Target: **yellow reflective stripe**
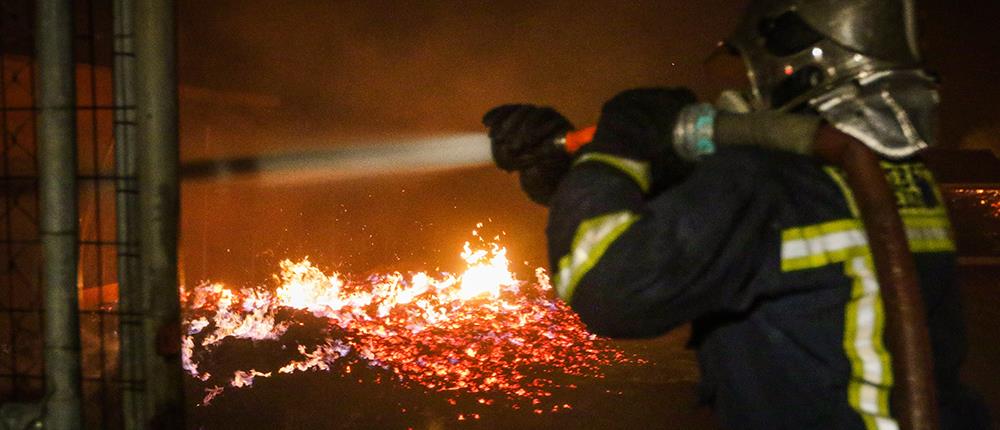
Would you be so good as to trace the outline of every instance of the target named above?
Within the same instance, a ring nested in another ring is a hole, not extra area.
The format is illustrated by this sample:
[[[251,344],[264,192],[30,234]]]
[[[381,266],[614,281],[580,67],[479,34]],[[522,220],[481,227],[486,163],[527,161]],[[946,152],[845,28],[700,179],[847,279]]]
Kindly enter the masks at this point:
[[[934,207],[916,207],[900,208],[899,211],[902,216],[933,218],[936,217],[943,217],[947,218],[947,211],[945,207],[941,206]]]
[[[945,206],[933,207],[904,207],[899,210],[905,225],[908,240],[911,252],[918,253],[951,252],[956,250]],[[853,217],[858,218],[859,214],[853,194],[846,182],[844,173],[839,169],[827,166],[823,168],[839,187],[845,198]],[[923,176],[930,184],[935,185],[933,175],[921,164],[912,163],[901,165],[905,169],[912,169],[914,175]],[[811,265],[801,262],[788,262],[789,270],[808,268]],[[901,167],[890,163],[882,162],[882,167],[886,169],[886,174],[891,176],[893,167]],[[933,185],[932,190],[937,202],[943,202],[939,188]],[[817,258],[815,264],[822,264]]]
[[[811,239],[827,234],[843,231],[851,230],[859,228],[861,224],[859,220],[855,219],[840,219],[819,224],[797,227],[788,229],[782,232],[783,242],[794,238]]]
[[[781,268],[785,272],[817,268],[845,261],[850,258],[867,252],[867,240],[859,220],[851,219],[843,219],[815,225],[787,229],[782,232]]]
[[[843,262],[862,253],[867,253],[867,242],[862,222],[856,219],[842,219],[814,225],[786,229],[782,233],[782,256],[781,267],[784,272],[812,269]],[[903,215],[903,222],[911,252],[916,253],[947,252],[956,251],[949,220],[945,214],[931,216]]]
[[[787,272],[811,269],[822,267],[832,264],[841,263],[855,256],[862,254],[867,251],[863,246],[857,246],[815,255],[782,261],[782,270]]]
[[[843,349],[851,365],[851,379],[848,385],[848,401],[870,429],[895,429],[896,425],[889,412],[888,397],[893,383],[892,376],[891,357],[884,344],[885,316],[878,282],[874,272],[869,248],[861,223],[856,220],[848,219],[787,230],[783,232],[782,267],[785,271],[815,268],[843,262],[846,275],[852,280],[851,296],[845,308],[845,325]]]
[[[891,356],[884,344],[885,313],[862,222],[856,219],[842,219],[814,225],[787,229],[782,232],[782,270],[786,272],[817,268],[844,262],[846,275],[853,280],[851,297],[845,308],[844,350],[851,365],[851,379],[848,385],[848,402],[860,415],[867,428],[875,430],[897,429],[899,424],[890,416],[889,397],[893,385]],[[943,211],[926,210],[906,213],[902,216],[910,249],[913,253],[955,251],[948,217]]]
[[[899,424],[890,416],[889,397],[893,385],[891,356],[884,344],[885,313],[862,222],[856,219],[842,219],[819,224],[787,229],[782,232],[782,268],[784,272],[817,268],[844,262],[845,272],[852,281],[851,297],[845,308],[844,350],[851,365],[851,378],[848,385],[848,402],[860,415],[867,428],[876,430],[897,429]],[[942,209],[904,210],[902,217],[910,249],[913,253],[934,252],[949,252],[955,249],[948,217]]]
[[[878,284],[870,255],[861,255],[853,258],[845,264],[845,272],[853,280],[851,296],[845,310],[845,328],[843,346],[851,365],[851,374],[848,386],[848,402],[859,413],[867,428],[872,430],[895,429],[899,426],[891,417],[889,407],[889,396],[893,383],[891,356],[885,346],[883,336],[885,328],[885,315]]]
[[[621,171],[634,180],[639,186],[644,193],[649,191],[651,182],[651,177],[649,163],[638,161],[631,159],[603,153],[591,152],[582,155],[573,163],[575,165],[586,162],[597,162],[606,164]]]
[[[856,218],[860,218],[860,213],[858,209],[851,189],[847,184],[844,174],[841,170],[830,166],[824,166],[824,169],[829,176],[833,179],[840,189],[846,200],[851,214]]]
[[[782,234],[782,271],[792,271],[818,268],[837,263],[843,263],[845,272],[852,281],[851,296],[845,308],[845,325],[843,348],[851,366],[847,397],[850,405],[858,412],[868,430],[898,430],[898,424],[890,415],[889,398],[893,382],[891,356],[884,344],[885,313],[870,251],[854,197],[842,171],[826,166],[825,171],[834,181],[844,196],[853,218],[785,230]],[[908,207],[903,203],[900,213],[911,252],[918,253],[955,251],[955,247],[949,221],[944,207]],[[936,186],[934,190],[938,202],[942,201]],[[934,183],[927,172],[929,183]]]
[[[907,227],[906,231],[910,249],[914,253],[951,252],[956,250],[954,242],[951,236],[950,228],[942,227],[914,228]]]
[[[584,275],[593,268],[613,242],[635,222],[639,219],[638,215],[628,211],[622,211],[603,215],[582,222],[576,232],[569,253],[560,259],[558,271],[555,278],[556,291],[565,302],[570,302],[577,285]]]
[[[946,213],[942,207],[936,209],[913,211],[904,211],[902,216],[911,252],[916,253],[947,252],[952,252],[956,250],[950,223]]]
[[[851,366],[847,397],[850,405],[859,413],[867,428],[877,430],[898,428],[889,411],[889,394],[893,385],[891,357],[884,344],[885,314],[879,288],[862,222],[856,219],[842,219],[819,224],[787,229],[782,232],[782,270],[789,271],[812,269],[842,263],[846,274],[852,280],[851,295],[845,307],[845,324],[843,348]],[[906,225],[911,247],[918,247],[947,236],[947,218],[912,217]]]
[[[902,217],[905,225],[909,228],[950,228],[950,222],[945,213],[942,210],[940,213],[926,214],[903,214]]]

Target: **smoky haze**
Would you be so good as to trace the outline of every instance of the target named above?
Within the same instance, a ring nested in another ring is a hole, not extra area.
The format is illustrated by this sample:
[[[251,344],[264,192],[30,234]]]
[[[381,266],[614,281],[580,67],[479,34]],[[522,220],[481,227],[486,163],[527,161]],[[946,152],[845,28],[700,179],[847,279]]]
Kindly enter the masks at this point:
[[[593,123],[602,102],[624,88],[640,86],[687,85],[707,100],[720,89],[705,76],[704,60],[735,22],[741,3],[723,0],[635,2],[520,1],[516,2],[405,1],[180,1],[180,72],[182,83],[182,157],[186,159],[256,153],[336,144],[370,136],[398,136],[483,131],[478,118],[493,105],[522,101],[555,106],[578,125]],[[279,187],[250,181],[222,184],[187,184],[184,189],[183,262],[188,282],[208,278],[250,283],[266,280],[280,258],[310,256],[323,266],[358,272],[373,270],[454,269],[462,242],[477,222],[488,222],[487,231],[508,233],[506,241],[522,269],[546,265],[544,243],[545,209],[529,202],[519,191],[515,177],[489,168]],[[979,100],[997,100],[996,87],[981,72],[998,67],[985,29],[951,35],[955,25],[980,13],[971,7],[928,4],[922,19],[930,64],[946,76],[944,96],[945,141],[994,146],[998,108]]]
[[[557,106],[579,125],[593,122],[602,101],[625,87],[695,82],[703,59],[722,35],[704,29],[720,27],[718,15],[706,22],[704,11],[667,3],[595,3],[579,4],[544,2],[284,2],[181,2],[180,67],[185,96],[182,106],[183,158],[193,158],[284,150],[354,141],[360,137],[481,131],[480,115],[496,104],[521,101]],[[546,264],[544,244],[545,210],[522,197],[515,176],[485,168],[416,176],[386,177],[292,187],[273,187],[250,181],[219,185],[187,185],[184,191],[184,264],[189,282],[207,278],[250,283],[265,280],[279,258],[310,256],[324,266],[362,273],[369,270],[454,269],[461,245],[477,222],[487,222],[486,232],[508,232],[506,240],[522,273]],[[731,10],[730,1],[701,2],[712,10]]]
[[[297,125],[352,132],[376,130],[429,131],[477,129],[480,114],[498,102],[525,101],[557,105],[575,119],[592,122],[600,102],[626,86],[697,82],[701,62],[735,15],[731,1],[698,1],[699,8],[679,2],[340,2],[290,1],[193,2],[183,10],[181,66],[185,79],[217,89],[267,94],[280,98],[285,115],[294,115]],[[728,12],[728,17],[705,14],[707,10]]]

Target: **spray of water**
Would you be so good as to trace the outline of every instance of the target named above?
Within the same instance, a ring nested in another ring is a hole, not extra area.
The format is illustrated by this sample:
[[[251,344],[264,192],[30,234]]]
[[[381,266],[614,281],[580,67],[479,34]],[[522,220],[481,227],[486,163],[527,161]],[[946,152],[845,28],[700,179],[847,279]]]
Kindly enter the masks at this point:
[[[488,137],[482,133],[464,133],[405,139],[382,139],[337,146],[297,151],[218,159],[197,160],[185,163],[181,166],[181,176],[188,181],[251,179],[270,185],[298,185],[306,183],[384,176],[445,171],[456,169],[481,166],[491,162],[491,157]]]

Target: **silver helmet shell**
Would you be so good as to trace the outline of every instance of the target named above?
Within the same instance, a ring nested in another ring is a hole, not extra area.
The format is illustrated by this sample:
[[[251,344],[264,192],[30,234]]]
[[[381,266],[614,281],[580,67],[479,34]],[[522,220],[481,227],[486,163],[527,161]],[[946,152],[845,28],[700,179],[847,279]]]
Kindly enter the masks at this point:
[[[918,67],[921,58],[917,50],[912,2],[904,0],[752,0],[736,30],[727,40],[727,44],[738,51],[746,63],[756,109],[786,110],[800,105],[816,94],[859,76],[883,70]],[[780,94],[795,78],[803,81],[802,91],[797,94]]]
[[[857,138],[883,155],[892,158],[903,158],[928,145],[933,139],[933,112],[937,102],[936,83],[919,70],[921,61],[916,38],[915,12],[912,0],[751,0],[737,29],[725,42],[743,57],[751,85],[750,102],[753,110],[774,110],[785,111],[811,105],[833,125]]]

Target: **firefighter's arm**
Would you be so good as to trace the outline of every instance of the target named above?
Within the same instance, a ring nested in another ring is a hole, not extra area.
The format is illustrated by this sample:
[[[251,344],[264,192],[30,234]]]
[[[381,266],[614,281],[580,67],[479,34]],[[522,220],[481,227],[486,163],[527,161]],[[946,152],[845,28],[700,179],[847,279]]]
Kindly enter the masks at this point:
[[[659,335],[682,323],[711,312],[740,310],[750,305],[756,294],[746,289],[756,277],[776,275],[777,241],[780,236],[774,223],[779,191],[761,149],[727,149],[708,158],[683,181],[658,195],[649,195],[651,176],[646,162],[595,152],[582,155],[562,182],[552,201],[548,228],[549,250],[557,293],[571,305],[594,333],[616,337],[645,337]]]

